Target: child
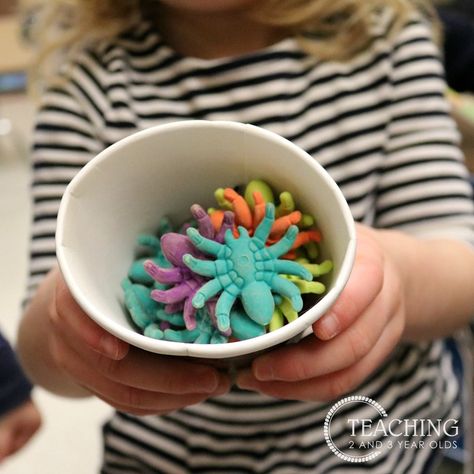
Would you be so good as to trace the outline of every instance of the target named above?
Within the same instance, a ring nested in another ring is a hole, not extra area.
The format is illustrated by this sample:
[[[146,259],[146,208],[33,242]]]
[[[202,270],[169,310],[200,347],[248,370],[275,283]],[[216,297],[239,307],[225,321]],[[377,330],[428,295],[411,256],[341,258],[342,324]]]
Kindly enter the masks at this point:
[[[264,0],[80,0],[75,10],[63,9],[56,29],[49,27],[55,39],[64,32],[62,77],[42,95],[35,136],[33,193],[35,197],[30,288],[31,300],[20,329],[20,352],[33,380],[54,392],[68,396],[96,395],[119,410],[104,429],[105,452],[102,472],[238,472],[299,473],[360,472],[427,473],[438,451],[418,444],[416,449],[388,449],[362,466],[343,462],[327,448],[323,434],[324,419],[332,403],[353,392],[372,398],[399,419],[460,419],[459,389],[444,338],[467,324],[474,311],[472,284],[474,280],[474,215],[467,173],[457,146],[458,136],[444,99],[443,71],[426,21],[403,1]],[[358,254],[350,280],[338,301],[313,327],[315,334],[294,345],[282,347],[256,358],[250,368],[239,371],[233,388],[228,375],[202,363],[147,353],[128,346],[97,326],[74,302],[55,263],[54,234],[59,201],[67,183],[84,164],[105,147],[139,129],[183,119],[221,119],[252,123],[282,135],[306,150],[327,169],[340,186],[358,223]],[[353,417],[363,418],[363,406],[345,409]],[[348,449],[348,440],[334,432],[334,441]],[[444,434],[432,434],[431,440],[439,442]]]
[[[6,458],[21,449],[37,431],[41,424],[41,418],[38,410],[30,397],[32,387],[19,365],[15,355],[7,340],[0,333],[0,463]]]

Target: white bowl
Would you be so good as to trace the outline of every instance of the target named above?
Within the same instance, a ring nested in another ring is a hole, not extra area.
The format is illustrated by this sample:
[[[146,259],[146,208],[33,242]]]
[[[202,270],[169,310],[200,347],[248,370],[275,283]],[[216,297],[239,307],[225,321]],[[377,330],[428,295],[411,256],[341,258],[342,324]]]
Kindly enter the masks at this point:
[[[251,125],[224,121],[182,121],[141,131],[117,142],[100,153],[81,170],[66,189],[59,211],[56,237],[58,261],[67,284],[77,302],[90,317],[109,332],[135,346],[155,353],[213,359],[234,358],[253,354],[291,339],[305,336],[311,332],[311,325],[331,307],[347,282],[353,263],[355,251],[355,230],[352,216],[341,191],[325,170],[307,153],[289,141],[273,133]],[[215,207],[214,192],[216,188],[243,184],[257,178],[265,180],[278,192],[291,191],[299,208],[316,217],[318,226],[323,235],[322,258],[330,258],[335,266],[327,279],[327,292],[315,305],[300,315],[297,320],[275,331],[252,339],[224,344],[193,344],[156,340],[140,334],[131,326],[123,304],[123,293],[120,284],[133,260],[138,234],[156,229],[161,217],[168,216],[177,224],[190,216],[189,208],[194,203]]]

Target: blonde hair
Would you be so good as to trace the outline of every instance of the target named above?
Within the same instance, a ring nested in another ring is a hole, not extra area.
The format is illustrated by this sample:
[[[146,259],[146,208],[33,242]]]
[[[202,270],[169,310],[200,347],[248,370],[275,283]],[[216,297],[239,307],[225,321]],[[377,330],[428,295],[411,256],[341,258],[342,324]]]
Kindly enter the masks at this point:
[[[395,34],[413,11],[420,10],[436,24],[435,17],[429,0],[259,0],[252,12],[253,17],[260,22],[279,27],[298,38],[304,47],[311,53],[324,59],[347,60],[366,48],[373,38],[374,14],[389,11],[392,20],[387,27],[386,34],[391,35]],[[49,76],[53,68],[50,59],[55,56],[62,62],[84,45],[109,39],[132,27],[143,17],[149,18],[157,4],[156,0],[49,0],[33,34],[39,47],[36,61],[33,68],[36,77]]]

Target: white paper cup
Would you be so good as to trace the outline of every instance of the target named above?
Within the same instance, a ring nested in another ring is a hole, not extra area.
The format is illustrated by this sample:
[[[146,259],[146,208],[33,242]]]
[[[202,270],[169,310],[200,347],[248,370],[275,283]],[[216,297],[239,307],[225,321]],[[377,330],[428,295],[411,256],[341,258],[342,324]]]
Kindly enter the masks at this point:
[[[220,121],[183,121],[151,128],[134,134],[114,144],[99,154],[80,171],[67,188],[60,206],[56,236],[58,261],[67,284],[77,302],[90,317],[109,332],[135,346],[155,353],[213,359],[244,357],[311,332],[311,325],[330,308],[347,282],[353,263],[355,251],[355,228],[349,208],[339,188],[325,170],[308,154],[287,140],[273,133],[251,125]],[[123,305],[123,292],[120,284],[134,259],[137,234],[155,230],[161,217],[168,215],[175,224],[190,217],[189,207],[196,202],[204,207],[216,205],[213,194],[216,188],[244,184],[256,178],[267,181],[277,193],[290,190],[300,210],[315,216],[323,236],[322,257],[333,260],[334,268],[327,278],[327,291],[320,301],[292,322],[277,330],[252,339],[224,344],[193,344],[156,340],[138,333],[131,325]]]

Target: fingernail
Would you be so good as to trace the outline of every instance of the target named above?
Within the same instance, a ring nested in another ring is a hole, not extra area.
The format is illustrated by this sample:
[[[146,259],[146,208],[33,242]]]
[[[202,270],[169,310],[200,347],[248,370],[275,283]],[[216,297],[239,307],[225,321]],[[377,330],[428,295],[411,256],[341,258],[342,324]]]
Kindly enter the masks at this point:
[[[100,343],[100,348],[103,353],[109,357],[113,359],[117,359],[119,354],[119,350],[118,343],[115,337],[108,334],[102,336]]]
[[[240,372],[237,376],[235,381],[236,385],[240,387],[241,388],[252,388],[254,387],[256,383],[256,379],[255,378],[249,370],[245,370]]]
[[[214,396],[218,396],[222,395],[226,393],[230,390],[230,382],[229,377],[221,375],[219,378],[218,387],[214,390],[213,394]]]
[[[267,362],[263,359],[256,363],[254,369],[255,378],[260,381],[267,381],[272,380],[274,379],[274,375],[273,366],[271,363]]]
[[[204,367],[197,367],[195,374],[198,378],[202,390],[207,393],[211,393],[215,391],[218,387],[219,383],[219,379],[217,374],[212,370],[208,368]]]
[[[336,317],[330,313],[322,318],[318,326],[318,330],[317,331],[319,336],[323,339],[330,339],[337,335],[339,331],[340,327],[339,323]]]

